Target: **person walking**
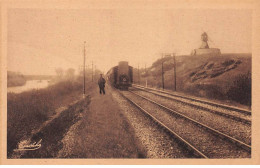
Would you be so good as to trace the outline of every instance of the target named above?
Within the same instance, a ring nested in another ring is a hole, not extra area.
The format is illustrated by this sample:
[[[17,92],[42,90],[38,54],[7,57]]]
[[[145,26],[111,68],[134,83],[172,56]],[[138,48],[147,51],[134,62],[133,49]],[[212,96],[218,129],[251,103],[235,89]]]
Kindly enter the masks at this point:
[[[99,77],[98,83],[100,90],[100,94],[103,94],[101,93],[105,94],[105,85],[106,81],[102,76],[102,74],[100,74],[100,79]]]

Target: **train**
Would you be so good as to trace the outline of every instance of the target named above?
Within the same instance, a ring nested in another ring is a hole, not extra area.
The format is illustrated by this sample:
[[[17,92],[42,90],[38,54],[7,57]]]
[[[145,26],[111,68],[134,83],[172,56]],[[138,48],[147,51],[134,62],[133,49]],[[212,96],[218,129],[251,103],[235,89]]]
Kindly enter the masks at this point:
[[[128,90],[128,88],[132,86],[133,80],[133,67],[128,65],[128,62],[126,61],[120,61],[117,66],[113,67],[107,72],[106,77],[111,86],[112,86],[118,89],[123,90]]]

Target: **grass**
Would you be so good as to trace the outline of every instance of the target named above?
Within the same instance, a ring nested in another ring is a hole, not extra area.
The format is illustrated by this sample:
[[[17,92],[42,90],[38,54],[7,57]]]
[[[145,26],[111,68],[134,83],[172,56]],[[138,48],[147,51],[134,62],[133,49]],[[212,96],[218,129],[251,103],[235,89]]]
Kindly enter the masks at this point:
[[[247,108],[250,108],[251,104],[251,69],[252,59],[251,54],[240,54],[231,53],[227,54],[223,54],[219,56],[210,56],[206,55],[200,56],[176,56],[177,68],[177,91],[192,95],[216,100],[217,101],[225,102],[231,105],[236,105]],[[152,66],[147,68],[146,73],[144,69],[140,69],[140,84],[145,85],[147,79],[148,86],[158,88],[162,88],[162,77],[161,72],[162,66],[161,61],[163,60],[159,59],[153,63]],[[174,90],[174,73],[173,66],[174,68],[173,59],[170,57],[163,58],[164,64],[164,83],[165,89]],[[137,69],[134,69],[134,82],[138,84],[139,82]]]
[[[90,103],[90,99],[88,96],[85,100],[82,99],[75,104],[74,104],[63,111],[56,117],[49,122],[37,132],[33,135],[31,139],[37,142],[41,139],[43,139],[42,143],[42,147],[38,150],[25,153],[22,157],[23,158],[56,158],[59,151],[63,146],[62,141],[61,141],[66,133],[70,128],[73,124],[74,124],[81,118],[80,115],[88,105]]]
[[[76,99],[78,99],[82,90],[82,84],[78,82],[68,81],[64,81],[44,89],[28,91],[20,94],[8,93],[7,98],[7,131],[7,154],[9,158],[12,153],[13,149],[17,148],[17,144],[20,140],[28,138],[31,134],[33,130],[38,129],[42,123],[49,119],[51,116],[55,114],[55,109],[56,109]]]
[[[246,74],[240,75],[234,80],[233,84],[230,88],[227,93],[228,98],[232,100],[234,100],[242,104],[247,104],[245,105],[251,106],[251,73],[249,72]]]

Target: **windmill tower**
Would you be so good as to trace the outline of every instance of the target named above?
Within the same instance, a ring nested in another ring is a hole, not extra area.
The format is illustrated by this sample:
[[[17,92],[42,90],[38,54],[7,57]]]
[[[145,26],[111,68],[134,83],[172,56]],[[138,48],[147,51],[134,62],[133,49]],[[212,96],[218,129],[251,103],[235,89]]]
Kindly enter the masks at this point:
[[[209,38],[208,34],[205,32],[204,31],[201,35],[201,41],[202,41],[201,45],[199,49],[196,49],[192,50],[191,56],[192,55],[208,55],[217,56],[221,54],[220,49],[216,48],[209,48],[208,42]]]
[[[202,49],[209,48],[208,41],[208,36],[206,32],[205,32],[201,34],[201,38],[202,42],[200,49]]]

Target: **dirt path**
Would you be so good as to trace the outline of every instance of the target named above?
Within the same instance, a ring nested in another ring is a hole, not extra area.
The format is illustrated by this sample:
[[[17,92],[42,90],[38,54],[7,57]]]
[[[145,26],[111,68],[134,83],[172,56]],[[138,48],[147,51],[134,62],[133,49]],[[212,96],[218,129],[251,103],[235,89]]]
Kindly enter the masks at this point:
[[[80,121],[73,125],[66,134],[62,141],[63,147],[59,152],[57,157],[62,158],[64,157],[69,158],[133,158],[144,157],[144,152],[140,151],[139,144],[135,139],[133,130],[126,119],[123,115],[117,103],[113,98],[111,94],[112,91],[110,87],[106,88],[106,95],[100,95],[96,86],[93,86],[94,89],[90,92],[91,101],[88,107],[81,113],[82,117]]]

